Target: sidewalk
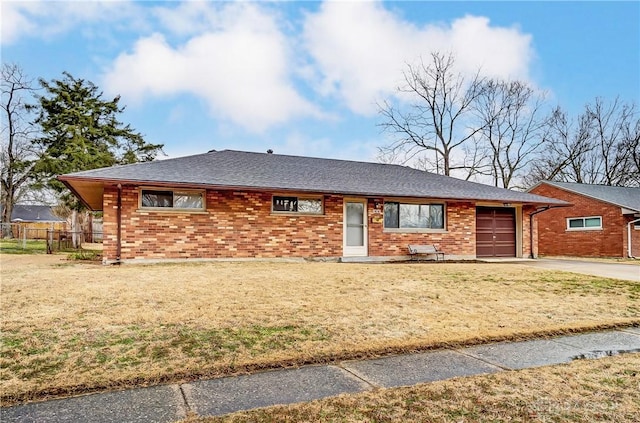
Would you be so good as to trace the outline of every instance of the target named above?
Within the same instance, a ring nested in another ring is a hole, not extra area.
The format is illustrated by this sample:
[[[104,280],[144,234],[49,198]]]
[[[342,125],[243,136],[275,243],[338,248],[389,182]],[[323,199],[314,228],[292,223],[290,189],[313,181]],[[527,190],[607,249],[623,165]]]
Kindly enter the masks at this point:
[[[200,381],[179,385],[169,385],[115,392],[93,394],[84,396],[16,406],[0,409],[0,421],[6,422],[174,422],[185,418],[188,411],[203,416],[223,415],[237,411],[282,404],[302,402],[348,393],[356,393],[380,387],[387,388],[411,385],[459,377],[564,363],[581,358],[589,359],[629,352],[640,352],[640,327],[631,327],[623,329],[520,342],[490,344],[460,349],[448,349],[362,361],[346,361],[336,365],[308,366],[296,369],[275,370],[249,375]]]

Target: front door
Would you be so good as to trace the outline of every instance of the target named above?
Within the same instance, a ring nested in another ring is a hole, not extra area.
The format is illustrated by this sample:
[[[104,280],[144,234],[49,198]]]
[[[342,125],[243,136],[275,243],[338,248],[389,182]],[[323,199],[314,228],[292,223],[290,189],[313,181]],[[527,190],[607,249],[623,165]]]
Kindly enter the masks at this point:
[[[476,257],[516,257],[516,236],[515,209],[511,208],[501,208],[477,207],[476,212]]]
[[[368,256],[367,245],[367,216],[366,199],[344,199],[344,205],[343,256]]]

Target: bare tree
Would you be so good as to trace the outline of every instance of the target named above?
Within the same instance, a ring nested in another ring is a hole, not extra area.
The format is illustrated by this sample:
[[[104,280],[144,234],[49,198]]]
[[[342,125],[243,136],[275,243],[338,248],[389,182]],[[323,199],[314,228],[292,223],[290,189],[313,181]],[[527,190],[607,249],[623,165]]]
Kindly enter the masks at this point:
[[[475,135],[483,128],[472,128],[468,123],[473,117],[473,105],[483,89],[483,80],[478,73],[467,82],[462,74],[454,72],[454,57],[450,54],[431,53],[431,63],[425,64],[423,60],[416,66],[408,64],[404,76],[405,84],[397,89],[401,97],[410,98],[409,106],[393,105],[389,100],[378,106],[384,121],[379,125],[386,131],[392,134],[397,139],[390,145],[379,149],[380,156],[391,157],[406,162],[416,159],[428,170],[450,176],[452,170],[465,170],[468,178],[476,172],[477,157],[473,142]]]
[[[640,119],[630,120],[627,125],[624,126],[621,147],[629,151],[630,170],[629,181],[624,185],[631,186],[640,186]]]
[[[560,108],[555,109],[548,121],[545,137],[545,148],[534,164],[526,181],[529,186],[541,180],[550,180],[581,183],[626,186],[640,186],[640,121],[635,104],[621,103],[618,98],[608,104],[598,97],[593,104],[587,104],[583,113],[575,120],[570,120]]]
[[[2,64],[1,94],[2,102],[2,135],[0,151],[1,161],[1,199],[2,213],[1,220],[3,224],[10,223],[13,207],[28,191],[32,176],[31,172],[34,163],[33,142],[34,130],[30,120],[30,108],[24,101],[33,94],[32,82],[17,64]],[[10,233],[8,225],[3,225],[5,233],[2,234],[9,237]]]
[[[544,140],[543,131],[545,124],[542,108],[544,101],[544,95],[536,93],[533,88],[521,81],[511,81],[487,80],[476,102],[476,108],[479,119],[478,127],[482,129],[477,133],[481,143],[485,148],[486,152],[483,156],[487,162],[486,166],[478,167],[480,173],[491,176],[494,185],[506,188],[512,188],[517,185],[519,173],[528,167],[543,144]]]
[[[602,98],[597,98],[593,104],[587,104],[585,113],[592,122],[592,142],[594,146],[585,160],[588,165],[584,170],[587,178],[595,183],[618,186],[625,186],[638,180],[638,169],[634,157],[639,156],[637,143],[633,144],[633,139],[638,137],[638,129],[640,125],[637,112],[634,104],[621,103],[618,97],[608,105]],[[634,136],[630,128],[636,128]]]
[[[582,183],[581,158],[594,147],[590,144],[591,121],[582,114],[577,121],[570,120],[565,112],[558,106],[550,113],[544,133],[544,141],[545,149],[540,152],[524,179],[525,185],[531,186],[542,180],[550,180]]]

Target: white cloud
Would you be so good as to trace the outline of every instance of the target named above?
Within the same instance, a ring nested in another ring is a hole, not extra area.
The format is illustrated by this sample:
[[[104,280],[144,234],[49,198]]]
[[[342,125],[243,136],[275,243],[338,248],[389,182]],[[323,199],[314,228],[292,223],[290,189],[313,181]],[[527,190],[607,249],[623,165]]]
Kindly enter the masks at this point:
[[[285,122],[292,117],[309,115],[320,116],[320,112],[297,93],[290,78],[291,64],[294,60],[286,39],[277,26],[276,18],[258,7],[248,4],[227,4],[220,12],[219,26],[193,36],[177,48],[169,44],[163,35],[157,34],[138,40],[131,53],[121,54],[115,61],[104,77],[105,90],[122,94],[124,98],[141,100],[147,95],[170,95],[188,93],[206,100],[214,116],[224,118],[253,131],[261,131],[275,124]],[[192,9],[182,8],[186,15],[176,21],[186,20],[173,29],[179,30],[186,28],[189,17],[193,16]]]
[[[234,124],[258,132],[298,117],[331,118],[301,94],[305,90],[323,96],[319,100],[330,109],[336,99],[357,114],[369,116],[376,112],[376,102],[394,94],[407,64],[436,50],[455,52],[459,69],[464,72],[475,72],[480,66],[486,75],[527,79],[533,55],[530,36],[515,27],[496,27],[483,17],[465,16],[446,24],[416,25],[378,2],[324,2],[316,11],[305,13],[301,33],[297,33],[299,22],[285,22],[286,11],[277,4],[231,3],[192,1],[147,4],[128,1],[11,1],[2,3],[2,44],[10,44],[28,37],[49,38],[65,32],[82,30],[79,37],[115,30],[113,34],[136,33],[137,41],[104,68],[102,87],[110,94],[122,94],[125,103],[143,103],[154,97],[168,97],[187,94],[203,100],[220,125]],[[104,62],[105,57],[98,57],[93,63]],[[421,7],[430,8],[426,1]]]
[[[377,144],[379,143],[379,139],[370,139],[355,137],[349,138],[348,143],[341,143],[330,137],[317,136],[298,130],[294,130],[269,142],[261,142],[254,150],[263,152],[270,148],[277,154],[312,157],[322,157],[336,159],[362,161],[376,161]]]
[[[307,14],[304,25],[304,37],[308,50],[318,67],[319,79],[317,89],[321,94],[338,96],[353,111],[360,114],[369,115],[376,111],[376,102],[393,93],[400,82],[407,63],[413,63],[420,57],[428,58],[433,51],[451,52],[456,56],[458,69],[464,73],[474,73],[480,68],[488,76],[528,79],[528,70],[533,54],[530,36],[515,28],[492,27],[488,19],[481,17],[467,16],[455,20],[449,25],[427,25],[420,27],[387,10],[379,2],[325,2],[316,13]],[[422,7],[430,7],[427,2]]]
[[[134,3],[127,1],[3,1],[1,5],[2,45],[11,44],[25,38],[35,37],[45,39],[73,30],[82,25],[91,25],[97,23],[123,25],[135,25],[140,26],[142,22],[142,14],[139,7]]]
[[[180,35],[192,35],[215,29],[219,29],[223,23],[224,8],[217,9],[217,4],[204,1],[186,1],[177,4],[176,8],[171,8],[164,6],[154,8],[153,13],[161,24],[167,29],[173,33]]]
[[[1,18],[1,34],[2,44],[10,44],[16,41],[20,37],[21,33],[26,33],[33,32],[35,28],[35,24],[29,20],[22,9],[24,8],[24,3],[3,2],[0,4]]]
[[[276,153],[301,156],[324,157],[332,150],[331,141],[327,138],[322,138],[314,139],[297,131],[294,131],[288,135],[285,139],[284,145],[276,146],[274,149]]]
[[[534,56],[531,35],[521,33],[517,27],[505,28],[491,27],[489,19],[485,17],[466,16],[454,21],[448,31],[451,42],[451,49],[456,55],[456,61],[462,70],[468,72],[475,72],[479,67],[484,75],[491,77],[529,79],[529,67]]]

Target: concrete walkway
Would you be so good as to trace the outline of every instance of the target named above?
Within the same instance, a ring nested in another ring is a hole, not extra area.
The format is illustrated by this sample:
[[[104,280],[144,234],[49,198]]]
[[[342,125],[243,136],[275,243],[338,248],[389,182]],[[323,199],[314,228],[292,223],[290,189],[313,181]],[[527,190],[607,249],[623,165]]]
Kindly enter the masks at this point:
[[[640,282],[640,266],[633,264],[615,263],[562,259],[539,258],[541,259],[522,261],[518,263],[526,265],[555,270],[559,270],[583,274]]]
[[[412,385],[457,377],[478,375],[525,368],[565,363],[577,358],[596,358],[621,353],[640,352],[640,327],[631,327],[624,329],[520,342],[489,344],[466,348],[441,350],[362,361],[346,361],[336,365],[308,366],[296,369],[276,370],[249,375],[200,381],[179,385],[168,385],[89,395],[4,408],[0,410],[0,422],[86,422],[90,423],[115,422],[173,422],[185,418],[188,412],[203,416],[212,416],[280,404],[304,402],[347,393],[356,393],[380,387],[387,388]]]

